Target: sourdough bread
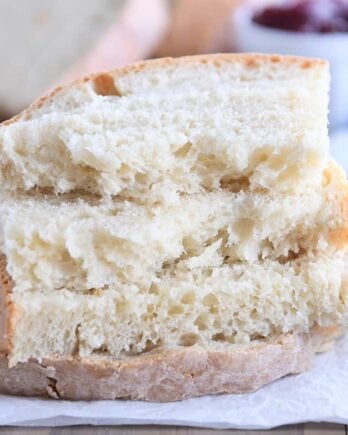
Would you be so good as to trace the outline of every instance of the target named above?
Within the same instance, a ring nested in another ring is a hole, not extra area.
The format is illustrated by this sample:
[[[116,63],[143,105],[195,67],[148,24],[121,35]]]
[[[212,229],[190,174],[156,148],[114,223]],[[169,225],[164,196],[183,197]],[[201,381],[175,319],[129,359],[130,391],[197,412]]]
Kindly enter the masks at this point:
[[[57,90],[31,106],[27,111],[0,127],[0,246],[1,256],[0,309],[0,351],[3,355],[0,383],[0,391],[27,394],[49,394],[57,397],[79,399],[128,397],[149,400],[173,400],[210,393],[250,391],[285,374],[306,370],[315,352],[348,324],[347,236],[348,232],[348,186],[344,172],[329,158],[327,124],[328,67],[324,61],[290,57],[249,55],[216,55],[151,61],[87,78]],[[36,390],[29,377],[38,381]]]

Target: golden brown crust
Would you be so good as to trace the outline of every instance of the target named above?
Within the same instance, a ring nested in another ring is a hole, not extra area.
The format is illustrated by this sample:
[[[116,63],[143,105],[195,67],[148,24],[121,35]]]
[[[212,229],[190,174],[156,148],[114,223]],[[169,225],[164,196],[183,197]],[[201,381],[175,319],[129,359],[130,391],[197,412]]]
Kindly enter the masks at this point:
[[[13,284],[11,278],[7,272],[6,267],[6,258],[4,255],[0,255],[0,353],[8,354],[10,350],[11,346],[11,338],[13,331],[14,326],[15,310],[15,306],[11,299]]]
[[[330,199],[333,203],[337,204],[336,209],[336,216],[339,217],[340,225],[329,231],[328,238],[329,243],[333,245],[338,249],[344,249],[348,244],[348,184],[346,175],[342,168],[333,161],[331,161],[330,166],[325,170],[324,175],[326,182],[332,184]]]
[[[19,364],[9,370],[5,355],[0,356],[0,393],[19,395],[49,396],[56,398],[76,400],[89,400],[127,398],[159,402],[174,401],[208,394],[231,393],[243,393],[253,391],[270,382],[286,375],[298,373],[308,369],[315,352],[324,350],[337,336],[338,328],[332,328],[318,328],[307,335],[289,334],[266,341],[261,341],[246,345],[225,345],[221,348],[206,349],[196,346],[158,351],[123,360],[115,360],[109,357],[95,356],[88,359],[72,358],[53,358],[45,360],[40,363],[33,361]]]
[[[38,396],[45,397],[49,396],[48,389],[48,376],[46,369],[36,362],[29,362],[25,364],[21,364],[12,369],[9,370],[6,356],[3,352],[0,355],[0,392],[3,394],[10,394],[24,396]]]
[[[307,69],[325,67],[328,65],[327,61],[320,59],[310,58],[306,58],[298,56],[285,56],[273,54],[239,53],[224,53],[222,54],[215,54],[188,56],[173,58],[169,57],[142,61],[106,72],[102,72],[90,75],[76,80],[63,86],[59,86],[37,100],[21,113],[4,122],[3,125],[7,125],[22,119],[30,119],[31,115],[35,110],[39,109],[48,103],[61,92],[73,87],[91,81],[98,81],[100,76],[102,81],[108,76],[112,76],[116,79],[126,75],[136,73],[147,70],[164,68],[173,65],[173,66],[203,64],[211,64],[218,68],[223,64],[228,63],[241,63],[252,69],[262,66],[266,63],[277,63],[282,62],[283,65],[295,65],[302,69]],[[117,88],[115,87],[117,93]]]

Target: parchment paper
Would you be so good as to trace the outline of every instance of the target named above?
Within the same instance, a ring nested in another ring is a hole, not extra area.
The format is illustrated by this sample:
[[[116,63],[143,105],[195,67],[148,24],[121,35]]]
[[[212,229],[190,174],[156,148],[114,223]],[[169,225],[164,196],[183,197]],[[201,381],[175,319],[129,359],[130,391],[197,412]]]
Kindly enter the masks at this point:
[[[0,396],[0,425],[57,426],[82,424],[101,425],[142,424],[180,425],[216,428],[270,428],[281,425],[310,421],[322,421],[348,424],[348,336],[338,341],[332,350],[327,353],[316,356],[312,369],[305,373],[287,377],[272,383],[251,394],[235,395],[209,396],[172,403],[160,404],[125,401],[76,402]]]

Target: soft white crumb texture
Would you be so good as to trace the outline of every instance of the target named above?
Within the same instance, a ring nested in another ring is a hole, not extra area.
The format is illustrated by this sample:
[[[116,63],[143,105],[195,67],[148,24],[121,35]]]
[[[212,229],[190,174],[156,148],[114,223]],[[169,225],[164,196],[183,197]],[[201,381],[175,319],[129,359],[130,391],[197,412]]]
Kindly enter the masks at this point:
[[[124,201],[109,201],[94,205],[78,200],[62,202],[58,199],[23,198],[19,200],[3,200],[0,206],[0,246],[7,259],[7,269],[15,283],[15,291],[69,288],[78,291],[130,283],[148,288],[157,276],[169,267],[176,267],[179,261],[190,270],[200,266],[214,267],[239,261],[251,263],[260,259],[272,258],[282,261],[308,250],[330,250],[329,233],[345,226],[344,217],[340,213],[340,198],[329,201],[334,186],[330,183],[324,187],[296,195],[281,194],[275,195],[256,194],[249,191],[234,193],[225,191],[188,195],[169,205],[146,206]]]
[[[294,330],[304,332],[314,325],[347,324],[348,295],[346,270],[347,262],[342,252],[329,257],[323,256],[318,257],[310,256],[284,265],[269,260],[259,263],[217,267],[208,269],[203,267],[196,270],[165,274],[147,292],[134,285],[112,287],[108,291],[85,294],[77,294],[64,289],[53,293],[30,291],[14,295],[18,311],[16,318],[14,344],[10,357],[11,365],[31,358],[41,358],[52,354],[69,355],[75,353],[85,356],[101,352],[121,358],[149,350],[156,346],[173,347],[181,345],[190,346],[197,343],[203,346],[210,346],[221,343],[246,343],[255,338],[267,337]]]
[[[328,93],[328,70],[325,64],[306,69],[290,62],[276,63],[266,60],[251,68],[242,62],[197,62],[146,68],[142,71],[110,75],[121,96],[101,95],[96,91],[93,80],[81,83],[58,93],[41,108],[34,110],[30,119],[22,119],[0,128],[0,181],[3,189],[11,190],[49,187],[60,193],[81,189],[94,193],[138,198],[143,201],[170,201],[178,192],[191,193],[219,187],[226,182],[246,177],[252,189],[298,190],[307,184],[319,183],[321,172],[328,159],[327,111]]]
[[[348,325],[347,228],[347,183],[342,171],[329,160],[327,124],[328,66],[324,63],[273,56],[220,55],[176,60],[156,61],[96,76],[59,90],[13,122],[0,126],[0,249],[6,260],[11,290],[11,330],[9,356],[10,364],[55,355],[79,355],[85,357],[100,353],[118,358],[127,358],[157,348],[200,345],[206,347],[245,343],[293,331],[306,332],[313,326]]]

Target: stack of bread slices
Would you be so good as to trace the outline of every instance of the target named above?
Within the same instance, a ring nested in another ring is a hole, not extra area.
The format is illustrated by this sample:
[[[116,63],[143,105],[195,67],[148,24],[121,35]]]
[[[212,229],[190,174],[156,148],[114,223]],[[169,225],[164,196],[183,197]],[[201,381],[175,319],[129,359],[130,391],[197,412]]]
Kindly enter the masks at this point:
[[[329,73],[325,61],[270,55],[237,55],[225,54],[149,61],[87,78],[58,89],[0,127],[0,232],[1,268],[0,301],[0,391],[13,394],[40,395],[71,399],[98,399],[125,398],[166,401],[212,393],[252,391],[270,381],[308,368],[315,352],[324,350],[341,334],[348,321],[347,245],[348,241],[348,187],[344,172],[330,159],[327,120]]]

